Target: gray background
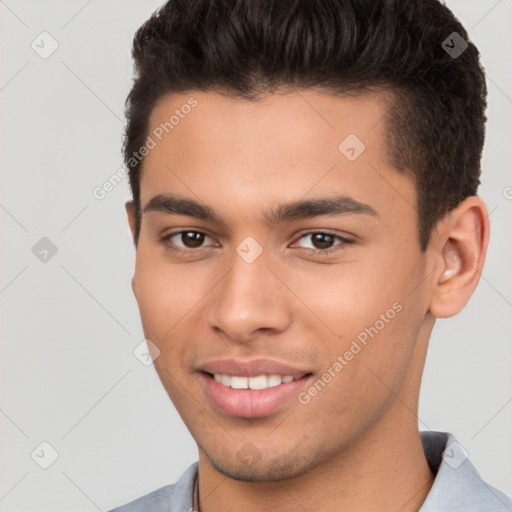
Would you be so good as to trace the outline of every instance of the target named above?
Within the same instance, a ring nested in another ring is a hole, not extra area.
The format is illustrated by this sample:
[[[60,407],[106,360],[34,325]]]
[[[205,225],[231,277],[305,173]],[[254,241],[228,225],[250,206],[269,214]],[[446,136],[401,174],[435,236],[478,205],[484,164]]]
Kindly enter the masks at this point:
[[[197,456],[195,445],[160,385],[152,366],[145,366],[131,353],[144,338],[130,284],[135,259],[123,205],[130,195],[126,179],[99,201],[92,193],[120,168],[123,104],[131,82],[130,46],[134,31],[162,2],[154,0],[68,1],[0,0],[1,73],[0,78],[1,160],[0,212],[2,253],[0,283],[1,329],[0,382],[0,512],[106,510],[175,480]],[[511,195],[512,68],[510,64],[512,1],[454,0],[447,2],[466,27],[480,50],[487,74],[489,91],[488,129],[481,194],[489,206],[492,234],[487,262],[479,287],[465,310],[456,318],[438,321],[433,334],[423,384],[419,417],[420,428],[454,432],[485,480],[512,495],[512,278]],[[31,249],[45,236],[57,247],[57,254],[36,252]],[[31,48],[32,41],[40,53],[52,49],[50,36],[38,36],[46,30],[60,46],[45,60]],[[58,452],[58,459],[46,470],[37,465],[50,461],[51,449],[38,446],[45,440]]]

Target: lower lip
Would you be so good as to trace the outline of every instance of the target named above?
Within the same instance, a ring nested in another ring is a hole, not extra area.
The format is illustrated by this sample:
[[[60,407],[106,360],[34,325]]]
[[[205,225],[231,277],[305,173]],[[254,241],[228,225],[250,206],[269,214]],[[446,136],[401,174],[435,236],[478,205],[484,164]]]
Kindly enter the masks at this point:
[[[295,399],[300,391],[305,385],[310,376],[305,376],[298,380],[261,390],[239,389],[235,389],[223,385],[219,383],[209,374],[201,372],[200,379],[202,386],[205,391],[207,396],[216,408],[221,412],[228,415],[237,417],[252,418],[264,417],[276,412],[285,406],[290,400]]]

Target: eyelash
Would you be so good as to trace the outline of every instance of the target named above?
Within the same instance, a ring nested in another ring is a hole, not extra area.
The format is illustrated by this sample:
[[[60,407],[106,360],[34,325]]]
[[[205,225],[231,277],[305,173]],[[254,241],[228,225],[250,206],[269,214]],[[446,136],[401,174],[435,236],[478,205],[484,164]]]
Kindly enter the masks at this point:
[[[178,248],[175,246],[171,245],[170,239],[175,236],[185,233],[192,233],[204,235],[208,237],[210,236],[202,231],[192,230],[180,230],[168,234],[161,238],[160,241],[168,251],[175,252],[200,254],[205,248],[201,247],[197,249],[183,248]],[[336,248],[336,245],[348,245],[352,244],[355,242],[329,231],[310,231],[301,234],[297,240],[297,241],[308,235],[323,234],[327,235],[339,240],[342,244],[337,244],[331,248],[325,249],[319,249],[301,248],[319,255],[328,254],[342,249]]]

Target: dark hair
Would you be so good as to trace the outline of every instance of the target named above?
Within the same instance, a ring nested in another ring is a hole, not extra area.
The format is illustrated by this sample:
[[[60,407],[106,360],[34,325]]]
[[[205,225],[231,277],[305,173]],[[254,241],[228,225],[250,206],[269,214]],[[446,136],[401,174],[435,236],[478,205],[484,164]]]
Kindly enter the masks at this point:
[[[163,94],[190,90],[213,91],[252,101],[281,87],[316,88],[331,94],[356,93],[378,89],[389,91],[393,99],[386,120],[390,163],[401,172],[411,172],[416,188],[420,247],[426,251],[432,229],[440,218],[467,197],[476,194],[479,183],[481,155],[485,134],[486,83],[477,48],[468,40],[467,32],[449,9],[437,0],[170,0],[153,14],[136,32],[132,51],[135,74],[133,86],[126,100],[127,123],[123,149],[136,211],[136,244],[140,228],[140,176],[143,160],[132,157],[144,144],[148,134],[148,120],[155,103]]]

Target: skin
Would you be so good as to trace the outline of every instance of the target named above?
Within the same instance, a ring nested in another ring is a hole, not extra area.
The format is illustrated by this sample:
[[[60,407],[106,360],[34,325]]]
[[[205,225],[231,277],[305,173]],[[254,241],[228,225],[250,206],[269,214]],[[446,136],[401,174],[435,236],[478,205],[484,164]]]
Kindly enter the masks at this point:
[[[378,93],[339,98],[310,89],[272,94],[255,103],[207,92],[192,91],[162,96],[152,112],[148,134],[193,95],[199,104],[145,157],[141,178],[141,209],[157,194],[173,194],[207,204],[222,221],[217,222],[153,211],[143,213],[132,287],[139,306],[145,336],[161,350],[153,363],[165,389],[198,444],[200,511],[322,510],[379,511],[418,511],[434,480],[423,453],[418,430],[418,396],[429,337],[436,318],[452,317],[464,307],[478,283],[488,242],[489,228],[486,206],[479,197],[469,197],[437,224],[426,253],[420,250],[417,226],[416,193],[411,176],[397,172],[388,162],[385,138],[386,94]],[[208,400],[200,385],[198,367],[215,358],[270,358],[310,369],[316,382],[351,345],[352,341],[397,302],[403,308],[307,405],[294,400],[265,418],[236,418],[219,412]],[[289,201],[328,197],[343,194],[372,207],[378,215],[349,214],[290,220],[270,226],[263,215]],[[367,148],[354,162],[349,161],[337,148],[348,134],[356,134]],[[264,251],[253,263],[247,263],[235,250],[248,235],[254,238]],[[330,238],[331,253],[320,254],[321,245],[307,232],[324,230],[353,241],[349,244]],[[179,234],[166,242],[160,239],[179,230],[207,233],[199,247],[193,245],[185,252],[187,242]],[[132,232],[135,226],[133,203],[126,207]],[[250,449],[252,460],[241,458]]]

